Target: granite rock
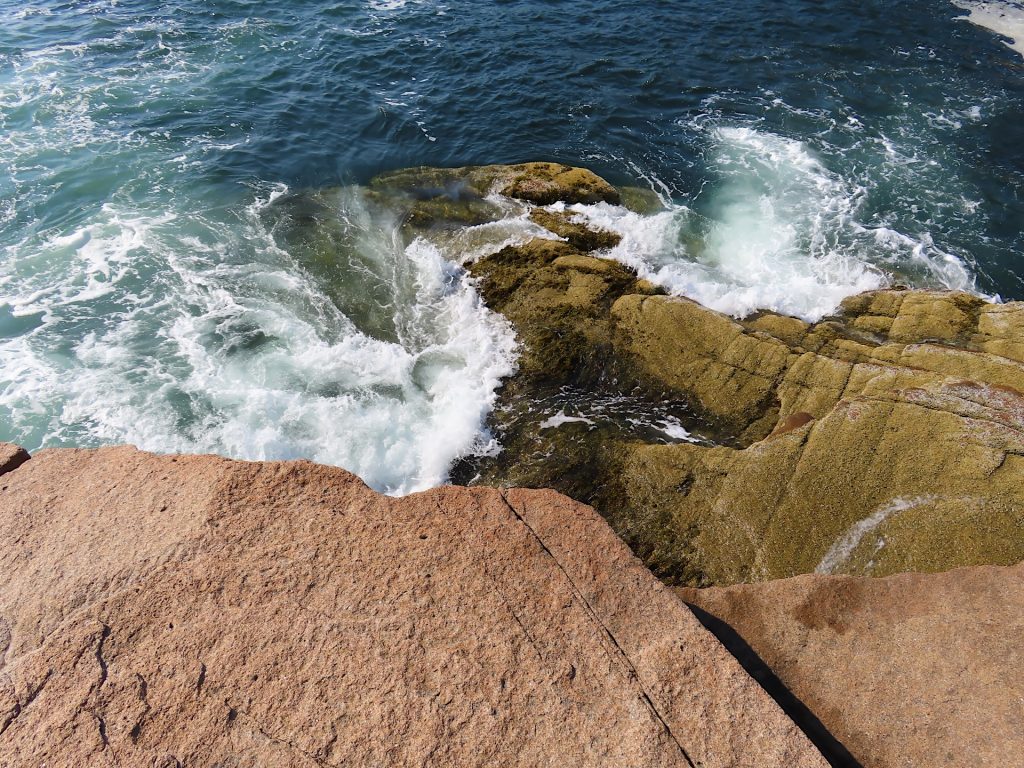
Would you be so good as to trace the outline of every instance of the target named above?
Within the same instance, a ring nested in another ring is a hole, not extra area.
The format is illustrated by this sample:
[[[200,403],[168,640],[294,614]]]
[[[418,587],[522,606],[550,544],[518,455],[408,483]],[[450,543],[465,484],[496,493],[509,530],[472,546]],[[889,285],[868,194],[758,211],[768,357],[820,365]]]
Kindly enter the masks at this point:
[[[0,589],[0,764],[12,766],[341,766],[815,766],[826,765],[807,739],[676,597],[651,575],[592,510],[553,492],[444,488],[399,499],[378,495],[346,471],[305,462],[246,463],[205,456],[157,456],[126,447],[95,450],[46,449],[0,479],[0,559],[5,577]]]
[[[969,764],[978,768],[1024,766],[1024,564],[1010,567],[974,567],[937,574],[901,574],[879,579],[807,575],[771,582],[710,589],[677,588],[679,597],[729,626],[865,768],[952,768]]]

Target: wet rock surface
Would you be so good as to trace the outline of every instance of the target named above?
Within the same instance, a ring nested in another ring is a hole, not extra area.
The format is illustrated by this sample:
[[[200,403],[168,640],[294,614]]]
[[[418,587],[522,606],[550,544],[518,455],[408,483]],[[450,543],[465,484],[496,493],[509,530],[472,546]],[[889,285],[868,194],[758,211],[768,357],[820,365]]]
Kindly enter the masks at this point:
[[[1024,766],[1024,646],[1024,564],[1009,568],[983,567],[960,569],[940,574],[901,574],[879,579],[808,575],[778,581],[721,588],[675,590],[683,600],[704,612],[704,619],[753,671],[763,660],[779,679],[843,745],[856,763],[869,767]]]
[[[678,599],[649,573],[593,510],[550,491],[444,488],[399,499],[378,495],[346,471],[305,462],[246,463],[207,456],[154,456],[127,447],[95,450],[46,450],[0,478],[0,557],[6,578],[0,588],[0,763],[5,765],[546,766],[825,766],[824,760],[797,728]]]
[[[379,175],[370,181],[368,189],[371,196],[397,213],[409,228],[415,231],[435,227],[446,228],[484,223],[498,218],[502,212],[486,197],[496,194],[539,205],[549,205],[558,201],[572,203],[621,202],[621,194],[617,189],[591,171],[557,163],[532,162],[515,165],[493,165],[456,168],[438,168],[424,167],[403,169]]]
[[[704,585],[773,579],[812,571],[880,575],[911,570],[936,571],[973,564],[1012,564],[1024,559],[1024,350],[1024,304],[995,305],[965,293],[885,290],[849,297],[836,315],[814,324],[765,312],[739,321],[664,292],[601,253],[615,243],[604,233],[580,234],[581,222],[543,209],[532,218],[562,238],[508,246],[469,265],[486,303],[512,321],[522,345],[519,373],[504,385],[490,424],[505,448],[500,455],[461,463],[452,474],[457,482],[555,488],[598,508],[654,571],[669,582]],[[604,402],[624,398],[664,420],[668,402],[673,429],[662,439],[599,428],[588,414],[588,400]],[[570,410],[554,412],[544,405],[567,388],[581,394]]]

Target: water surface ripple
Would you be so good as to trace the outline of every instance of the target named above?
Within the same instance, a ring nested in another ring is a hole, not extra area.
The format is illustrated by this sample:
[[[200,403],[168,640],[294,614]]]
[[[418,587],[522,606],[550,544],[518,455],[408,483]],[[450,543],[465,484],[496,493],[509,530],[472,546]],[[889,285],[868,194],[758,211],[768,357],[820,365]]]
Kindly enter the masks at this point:
[[[483,307],[453,254],[428,241],[403,242],[393,222],[369,212],[354,187],[380,171],[414,165],[452,165],[546,159],[586,165],[617,183],[649,186],[663,196],[667,211],[645,219],[608,205],[580,208],[578,214],[625,235],[614,255],[675,291],[736,315],[765,307],[813,318],[825,315],[848,293],[890,283],[960,288],[1006,299],[1024,297],[1021,265],[1024,175],[1021,56],[946,0],[894,3],[869,0],[689,2],[363,0],[266,4],[248,0],[94,0],[82,2],[0,0],[0,437],[29,447],[130,442],[157,451],[208,451],[252,459],[305,457],[348,467],[375,487],[399,494],[443,482],[451,462],[468,453],[497,449],[482,427],[498,382],[515,368],[514,339],[506,323]],[[322,190],[329,215],[308,216],[308,231],[297,234],[279,202],[301,190]]]

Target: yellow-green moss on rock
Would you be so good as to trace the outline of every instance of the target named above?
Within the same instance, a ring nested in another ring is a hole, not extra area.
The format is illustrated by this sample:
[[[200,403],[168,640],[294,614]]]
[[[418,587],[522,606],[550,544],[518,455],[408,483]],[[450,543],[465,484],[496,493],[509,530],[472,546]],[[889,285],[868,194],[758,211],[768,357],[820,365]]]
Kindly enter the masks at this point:
[[[1024,559],[1024,304],[995,305],[963,292],[880,290],[847,298],[834,316],[813,324],[765,311],[739,321],[664,292],[600,253],[616,243],[613,233],[595,231],[564,213],[534,208],[532,219],[561,238],[509,246],[470,265],[486,304],[512,321],[522,348],[519,372],[503,385],[491,425],[501,436],[504,451],[455,473],[455,480],[555,488],[596,506],[655,572],[669,582],[708,585],[777,578],[814,571],[882,575],[908,570],[933,571],[983,563],[1011,564]],[[374,189],[397,185],[451,198],[497,190],[533,203],[619,201],[624,197],[592,173],[552,163],[458,169],[415,169],[377,178]],[[553,423],[530,411],[534,401],[566,387],[600,398],[630,397],[654,406],[664,401],[684,401],[717,444],[664,444],[611,436],[580,421]]]

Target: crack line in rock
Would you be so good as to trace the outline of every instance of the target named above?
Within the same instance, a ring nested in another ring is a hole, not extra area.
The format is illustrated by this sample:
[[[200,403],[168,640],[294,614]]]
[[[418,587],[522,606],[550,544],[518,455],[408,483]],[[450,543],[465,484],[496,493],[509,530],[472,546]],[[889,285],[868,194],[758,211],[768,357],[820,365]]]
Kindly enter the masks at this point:
[[[246,719],[254,730],[269,741],[283,746],[299,753],[311,760],[318,765],[324,766],[327,768],[343,768],[341,764],[332,763],[327,760],[305,750],[294,743],[280,737],[275,736],[263,730],[252,715],[244,711],[231,706],[228,700],[224,699],[222,704],[228,708],[229,712],[234,712],[236,717],[240,716]]]
[[[102,626],[101,634],[96,647],[95,655],[101,671],[99,681],[96,687],[97,690],[105,684],[108,676],[108,666],[103,654],[104,645],[111,633],[110,627],[106,624],[101,622]]]
[[[509,502],[504,491],[498,489],[498,495],[505,506],[525,527],[532,535],[542,549],[551,559],[567,580],[574,594],[579,598],[590,617],[603,631],[621,657],[629,672],[629,677],[636,681],[641,693],[642,698],[691,768],[697,768],[687,751],[679,741],[644,687],[637,670],[610,630],[601,620],[598,614],[561,563],[554,555],[543,540],[518,511]]]
[[[481,566],[484,575],[490,582],[513,618],[524,634],[531,646],[537,654],[540,659],[544,660],[544,655],[534,637],[513,607],[512,603],[500,585],[498,581],[487,569],[486,562],[482,561]],[[435,502],[435,506],[442,515],[446,515],[440,502]],[[458,535],[460,539],[465,540],[460,531]]]

